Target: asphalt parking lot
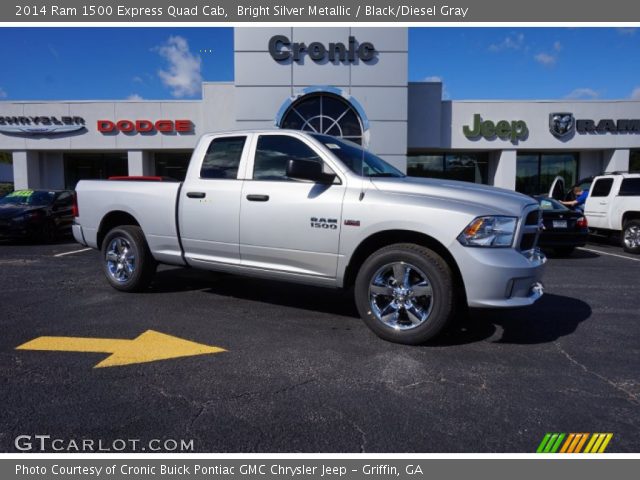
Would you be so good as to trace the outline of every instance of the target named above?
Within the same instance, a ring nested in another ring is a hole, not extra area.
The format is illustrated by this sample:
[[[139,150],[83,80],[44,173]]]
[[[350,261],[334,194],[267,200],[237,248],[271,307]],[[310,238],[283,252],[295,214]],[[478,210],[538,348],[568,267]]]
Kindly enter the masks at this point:
[[[640,258],[625,254],[619,247],[598,241],[568,259],[550,258],[545,280],[547,294],[531,309],[476,312],[433,344],[420,347],[399,346],[379,340],[362,323],[349,296],[335,291],[164,267],[147,293],[123,294],[110,288],[101,274],[97,251],[80,251],[78,244],[32,245],[0,245],[0,451],[17,452],[15,438],[21,435],[46,435],[64,440],[91,439],[113,446],[116,439],[139,439],[144,446],[152,439],[192,440],[195,452],[534,452],[545,432],[613,432],[608,452],[640,452]],[[106,368],[92,368],[108,355],[101,353],[15,350],[21,344],[42,336],[132,339],[149,329],[227,350],[220,353]]]

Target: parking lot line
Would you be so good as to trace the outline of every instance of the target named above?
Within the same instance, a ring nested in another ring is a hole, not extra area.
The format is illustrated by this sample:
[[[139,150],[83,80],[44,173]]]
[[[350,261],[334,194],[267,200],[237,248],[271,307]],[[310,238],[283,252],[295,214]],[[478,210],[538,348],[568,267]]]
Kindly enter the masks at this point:
[[[61,253],[53,255],[55,257],[59,257],[74,254],[83,252],[88,251],[93,249],[90,248],[85,248],[83,249],[66,252]]]
[[[622,255],[606,252],[598,250],[581,247],[577,247],[581,250],[600,254],[605,255],[621,258],[633,261],[640,262],[640,258],[634,258]]]

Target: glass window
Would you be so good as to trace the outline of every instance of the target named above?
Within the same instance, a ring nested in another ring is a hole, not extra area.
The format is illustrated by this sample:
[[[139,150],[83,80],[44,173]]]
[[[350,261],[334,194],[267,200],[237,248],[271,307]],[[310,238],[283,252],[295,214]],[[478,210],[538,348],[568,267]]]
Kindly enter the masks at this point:
[[[600,179],[595,182],[592,188],[591,193],[591,197],[607,197],[611,190],[613,183],[613,178],[603,178],[605,179]]]
[[[284,129],[301,130],[314,133],[324,134],[347,139],[358,144],[362,144],[363,127],[361,119],[351,104],[343,98],[334,94],[322,92],[305,95],[292,104],[287,110],[283,116],[279,126]]]
[[[209,146],[201,167],[200,177],[204,179],[237,179],[238,170],[246,137],[222,137],[213,139]]]
[[[452,152],[450,153],[441,153],[413,155],[408,157],[407,172],[409,176],[438,178],[465,181],[475,183],[482,183],[486,184],[488,179],[488,162],[486,153],[472,152]]]
[[[183,152],[154,152],[155,175],[172,178],[179,181],[183,181],[185,179],[190,159],[191,153],[187,151]]]
[[[106,179],[112,176],[128,176],[128,157],[126,152],[118,153],[70,153],[64,154],[65,184],[67,189],[74,190],[79,180],[87,179]]]
[[[630,153],[630,159],[629,170],[632,172],[640,172],[640,150],[632,150]]]
[[[286,175],[286,170],[287,164],[290,159],[295,159],[308,160],[322,162],[321,158],[308,146],[298,139],[284,135],[261,135],[258,140],[255,157],[253,176],[253,180],[269,180],[284,181],[291,180]]]
[[[570,186],[575,184],[577,180],[578,164],[578,158],[576,153],[518,153],[516,163],[516,191],[530,195],[543,194],[548,193],[555,178],[558,176],[563,177],[565,186]]]
[[[619,195],[622,196],[640,196],[640,178],[625,178],[622,182]]]

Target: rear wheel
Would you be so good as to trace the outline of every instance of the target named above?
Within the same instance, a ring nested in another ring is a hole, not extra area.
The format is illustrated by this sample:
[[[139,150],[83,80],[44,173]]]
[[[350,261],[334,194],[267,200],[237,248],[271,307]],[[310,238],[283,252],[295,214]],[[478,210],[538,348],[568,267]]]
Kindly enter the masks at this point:
[[[454,300],[453,275],[447,263],[432,250],[415,244],[396,244],[378,250],[365,261],[357,275],[355,286],[355,300],[360,314],[364,321],[379,337],[393,342],[412,345],[424,343],[437,335],[453,317]]]
[[[119,290],[129,292],[141,291],[148,287],[155,273],[157,264],[150,251],[141,228],[137,226],[126,225],[114,228],[106,236],[102,244],[103,268],[107,279],[112,286]]]
[[[623,228],[621,239],[622,246],[625,251],[629,253],[640,254],[640,220],[633,220],[626,223]]]

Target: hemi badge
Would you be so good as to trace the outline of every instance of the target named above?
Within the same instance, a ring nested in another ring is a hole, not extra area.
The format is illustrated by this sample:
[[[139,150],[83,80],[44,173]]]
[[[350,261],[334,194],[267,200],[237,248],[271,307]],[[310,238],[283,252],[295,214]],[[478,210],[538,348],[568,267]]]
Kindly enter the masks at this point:
[[[360,225],[360,221],[358,220],[345,220],[344,223],[345,226],[354,226],[359,227]]]

